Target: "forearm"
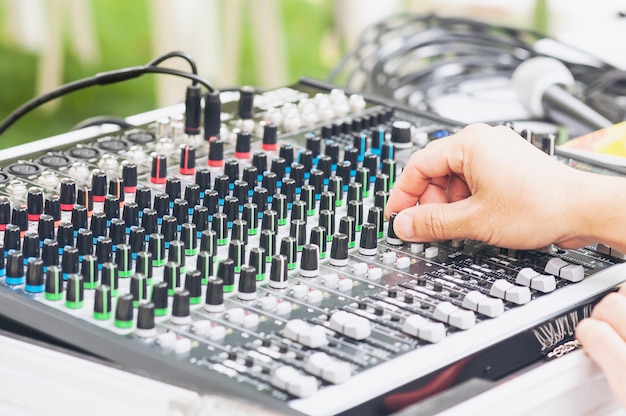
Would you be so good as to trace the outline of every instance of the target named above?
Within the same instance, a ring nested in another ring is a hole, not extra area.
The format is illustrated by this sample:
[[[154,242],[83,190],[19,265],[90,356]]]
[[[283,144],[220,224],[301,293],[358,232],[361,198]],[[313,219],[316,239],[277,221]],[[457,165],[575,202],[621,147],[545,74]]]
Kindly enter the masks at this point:
[[[589,240],[596,241],[626,254],[626,178],[585,173],[581,186],[581,203],[577,205],[580,218],[580,225]]]

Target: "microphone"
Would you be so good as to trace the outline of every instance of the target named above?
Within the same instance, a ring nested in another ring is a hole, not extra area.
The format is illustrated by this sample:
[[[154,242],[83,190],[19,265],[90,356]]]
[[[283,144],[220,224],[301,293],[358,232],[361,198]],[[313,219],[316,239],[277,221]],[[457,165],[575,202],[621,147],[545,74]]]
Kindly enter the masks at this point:
[[[555,118],[555,112],[561,112],[593,130],[598,130],[615,124],[571,94],[576,83],[573,75],[565,65],[557,59],[546,57],[535,57],[522,62],[515,70],[512,76],[513,87],[517,94],[522,105],[531,113],[533,117],[542,118],[548,117]]]

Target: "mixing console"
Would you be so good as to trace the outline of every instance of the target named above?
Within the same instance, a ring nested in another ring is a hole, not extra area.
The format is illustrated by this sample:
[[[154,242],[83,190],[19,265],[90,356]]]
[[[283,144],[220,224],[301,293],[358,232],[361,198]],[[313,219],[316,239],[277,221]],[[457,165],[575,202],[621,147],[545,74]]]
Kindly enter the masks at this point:
[[[388,195],[409,153],[460,128],[457,123],[337,89],[310,79],[293,86],[260,93],[249,89],[204,96],[204,125],[191,103],[170,107],[128,118],[135,128],[91,127],[3,151],[0,190],[0,314],[72,347],[132,371],[191,389],[254,403],[261,411],[313,415],[350,414],[386,414],[475,377],[494,380],[546,357],[556,347],[572,339],[575,324],[589,313],[593,303],[623,280],[622,255],[602,246],[573,250],[515,251],[466,240],[403,244],[382,214]]]

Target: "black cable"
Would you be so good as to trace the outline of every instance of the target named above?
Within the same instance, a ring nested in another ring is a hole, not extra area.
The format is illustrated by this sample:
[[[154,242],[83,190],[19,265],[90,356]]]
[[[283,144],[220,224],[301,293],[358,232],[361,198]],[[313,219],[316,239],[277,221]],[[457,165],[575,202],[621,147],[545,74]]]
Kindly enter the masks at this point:
[[[77,130],[93,126],[98,126],[108,124],[116,125],[123,129],[130,128],[135,126],[123,119],[117,117],[111,116],[94,116],[96,117],[91,117],[80,122],[71,128],[71,130]]]
[[[183,59],[187,61],[191,68],[191,72],[196,75],[198,74],[196,64],[192,57],[186,53],[181,51],[173,51],[162,55],[147,63],[146,66],[157,66],[163,62],[174,57],[178,57]],[[194,86],[196,83],[194,80]]]
[[[57,98],[75,91],[96,85],[106,85],[132,79],[148,73],[159,74],[166,74],[186,78],[202,85],[210,92],[215,92],[216,90],[207,80],[195,74],[168,68],[153,66],[153,63],[158,61],[161,57],[144,66],[140,66],[124,68],[116,70],[99,73],[93,76],[65,84],[51,91],[34,98],[23,104],[6,117],[0,125],[0,136],[14,123],[29,112],[42,105]]]

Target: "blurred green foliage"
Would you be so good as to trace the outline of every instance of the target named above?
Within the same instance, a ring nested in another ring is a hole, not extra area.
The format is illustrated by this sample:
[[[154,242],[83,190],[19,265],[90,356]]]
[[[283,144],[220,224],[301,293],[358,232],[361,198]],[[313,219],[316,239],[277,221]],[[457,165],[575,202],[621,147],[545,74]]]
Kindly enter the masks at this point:
[[[95,87],[72,93],[62,98],[60,104],[54,112],[39,109],[30,113],[15,124],[0,137],[0,149],[65,132],[84,119],[102,115],[123,117],[155,109],[154,76],[147,75],[137,79],[103,87]],[[84,65],[65,47],[63,82],[68,82],[103,71],[143,64],[153,58],[151,52],[149,0],[118,1],[102,0],[91,0],[96,22],[98,41],[102,58],[98,65]],[[281,0],[282,16],[285,25],[290,83],[302,76],[324,78],[331,68],[320,59],[321,41],[328,29],[332,27],[332,3],[328,0]],[[33,53],[25,51],[12,44],[5,37],[0,37],[0,119],[4,119],[12,111],[35,95],[38,57]],[[242,40],[240,85],[259,85],[256,77],[248,25],[243,25],[244,29]],[[4,14],[0,6],[0,33],[4,33]]]

